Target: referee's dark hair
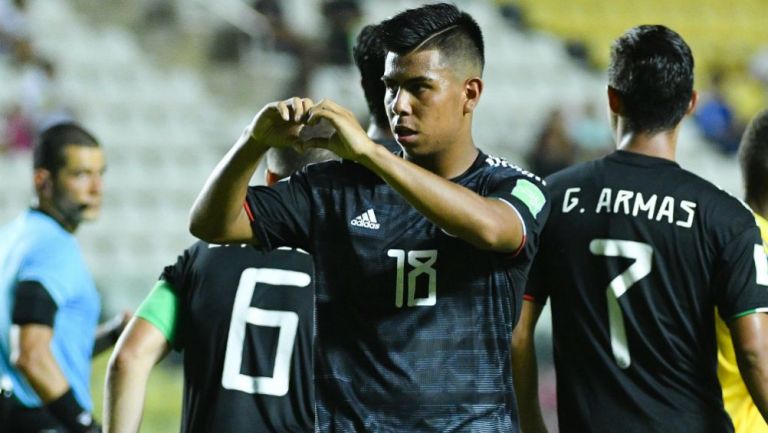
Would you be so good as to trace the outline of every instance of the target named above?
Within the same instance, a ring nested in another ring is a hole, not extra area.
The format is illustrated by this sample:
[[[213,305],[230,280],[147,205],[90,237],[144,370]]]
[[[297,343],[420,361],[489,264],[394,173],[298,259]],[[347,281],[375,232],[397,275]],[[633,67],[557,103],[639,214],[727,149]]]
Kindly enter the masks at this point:
[[[389,123],[384,103],[386,88],[382,80],[385,62],[386,52],[379,36],[376,25],[366,25],[358,34],[353,50],[353,59],[361,75],[361,83],[369,110],[377,126],[389,130]]]
[[[742,137],[739,152],[739,157],[745,189],[745,201],[757,211],[765,212],[768,207],[768,110],[763,110],[750,121]],[[767,218],[767,215],[760,215]]]
[[[455,6],[447,3],[438,3],[423,6],[418,8],[404,11],[380,24],[381,39],[386,50],[402,55],[418,50],[436,48],[451,61],[476,68],[478,73],[482,73],[484,65],[484,44],[482,32],[476,21],[467,13],[460,10]]]
[[[48,170],[54,177],[59,169],[65,165],[64,150],[66,146],[73,145],[91,147],[98,147],[99,143],[92,135],[77,123],[68,121],[51,125],[40,132],[34,146],[33,157],[33,168],[38,169],[42,168]]]
[[[694,76],[694,61],[690,48],[679,34],[662,25],[641,25],[628,30],[614,42],[611,48],[611,58],[608,73],[609,86],[620,95],[622,116],[626,121],[627,131],[653,133],[674,129],[684,116],[692,99]]]

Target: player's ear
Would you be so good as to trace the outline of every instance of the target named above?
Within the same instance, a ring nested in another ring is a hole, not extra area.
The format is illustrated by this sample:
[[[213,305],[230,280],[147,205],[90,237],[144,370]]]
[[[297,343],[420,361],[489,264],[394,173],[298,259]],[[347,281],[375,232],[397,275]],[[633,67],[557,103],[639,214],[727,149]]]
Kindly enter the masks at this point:
[[[36,168],[33,173],[33,181],[36,193],[40,197],[51,197],[53,193],[53,184],[54,180],[52,174],[48,169],[42,168]]]
[[[463,110],[464,114],[472,113],[479,102],[483,87],[483,82],[481,78],[477,77],[469,78],[465,83],[464,88],[465,100]]]
[[[609,108],[612,113],[617,115],[621,115],[621,99],[619,91],[612,87],[613,86],[608,86],[607,90],[608,102]]]
[[[694,89],[692,92],[691,99],[688,106],[686,110],[686,115],[690,115],[694,112],[697,105],[698,99],[698,94]]]

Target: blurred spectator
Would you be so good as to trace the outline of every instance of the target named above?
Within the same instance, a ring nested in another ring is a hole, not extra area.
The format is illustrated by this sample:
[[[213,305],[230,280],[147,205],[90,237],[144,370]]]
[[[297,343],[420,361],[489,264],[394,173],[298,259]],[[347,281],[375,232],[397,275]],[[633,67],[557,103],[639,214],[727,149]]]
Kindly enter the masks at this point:
[[[607,114],[600,117],[596,104],[590,101],[582,105],[582,110],[569,124],[569,137],[575,144],[580,152],[579,160],[588,160],[600,157],[608,153],[613,149],[614,145]]]
[[[0,0],[0,53],[14,53],[16,44],[20,42],[29,40],[29,32],[26,12],[27,8],[27,4],[26,0]]]
[[[494,2],[500,15],[514,28],[519,31],[527,31],[529,28],[523,9],[519,4],[518,0],[495,0]]]
[[[352,65],[351,52],[351,42],[355,35],[355,26],[361,15],[360,7],[357,0],[324,0],[322,6],[322,14],[326,21],[325,27],[329,29],[325,45],[324,61],[330,65]]]
[[[30,123],[35,130],[48,119],[68,111],[62,104],[55,76],[55,68],[52,62],[43,58],[34,58],[27,61],[22,72],[20,94],[20,101],[21,113]]]
[[[543,177],[567,167],[575,162],[577,147],[567,134],[565,122],[562,113],[560,109],[555,109],[550,114],[533,148],[526,158],[530,169],[534,173]]]
[[[277,0],[255,0],[252,4],[253,9],[266,18],[272,38],[272,45],[275,50],[292,55],[298,64],[294,72],[294,78],[283,96],[296,95],[307,95],[309,78],[312,70],[316,53],[313,42],[296,32],[286,23],[281,2]]]
[[[3,136],[0,140],[0,150],[12,152],[22,152],[27,151],[32,148],[34,133],[34,129],[32,123],[27,117],[23,115],[20,106],[14,104],[6,114],[3,129]]]
[[[722,89],[726,78],[724,71],[715,69],[712,73],[710,87],[708,91],[702,94],[694,116],[696,123],[707,140],[714,144],[717,150],[726,155],[734,155],[738,149],[740,138],[745,127],[737,120],[732,106],[726,99]]]

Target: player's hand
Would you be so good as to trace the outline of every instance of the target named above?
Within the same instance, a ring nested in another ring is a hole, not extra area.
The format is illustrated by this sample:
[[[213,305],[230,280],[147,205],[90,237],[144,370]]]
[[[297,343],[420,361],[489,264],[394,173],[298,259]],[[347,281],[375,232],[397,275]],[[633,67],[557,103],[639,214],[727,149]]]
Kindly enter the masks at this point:
[[[368,136],[355,117],[350,111],[330,100],[323,100],[309,108],[306,123],[310,125],[315,125],[322,120],[328,121],[335,131],[329,138],[315,137],[302,142],[301,147],[319,147],[328,149],[345,159],[358,161],[373,150],[377,146]]]
[[[297,144],[301,130],[306,120],[308,111],[313,105],[313,100],[306,98],[294,97],[283,101],[273,102],[265,106],[255,117],[253,121],[246,131],[251,140],[265,146],[280,148]]]

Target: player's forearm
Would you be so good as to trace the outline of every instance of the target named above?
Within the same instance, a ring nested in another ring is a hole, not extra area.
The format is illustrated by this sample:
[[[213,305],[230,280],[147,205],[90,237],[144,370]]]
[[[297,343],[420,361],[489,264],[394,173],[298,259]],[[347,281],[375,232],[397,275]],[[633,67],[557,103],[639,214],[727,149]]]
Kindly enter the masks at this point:
[[[522,433],[546,433],[547,431],[544,423],[539,400],[538,389],[538,369],[536,356],[534,332],[535,324],[534,315],[537,320],[542,308],[537,305],[530,305],[526,302],[523,307],[522,316],[512,335],[512,342],[511,353],[513,380],[517,401],[520,425]]]
[[[138,431],[141,421],[147,382],[152,369],[167,353],[170,347],[163,334],[149,322],[139,318],[133,318],[118,342],[109,362],[105,384],[103,421],[107,432],[118,433],[134,433]]]
[[[738,357],[740,370],[745,383],[755,404],[760,412],[764,420],[768,421],[768,356],[743,355]]]
[[[135,360],[122,358],[118,355],[113,355],[109,364],[105,385],[103,422],[106,433],[138,433],[141,422],[147,381],[153,364],[145,362],[134,362]]]
[[[741,375],[754,402],[764,419],[768,422],[768,314],[762,313],[753,313],[738,318],[729,323],[738,365]]]
[[[428,219],[449,233],[463,239],[478,248],[504,252],[512,252],[517,250],[523,241],[522,223],[509,206],[501,201],[483,197],[468,189],[394,155],[382,146],[378,146],[374,151],[359,160],[387,182],[421,213]]]
[[[269,147],[263,143],[255,143],[250,137],[248,128],[238,141],[227,153],[212,172],[194,203],[191,211],[190,230],[193,235],[209,242],[219,243],[223,242],[246,241],[250,240],[252,236],[244,210],[243,205],[247,192],[248,184],[261,159]]]

